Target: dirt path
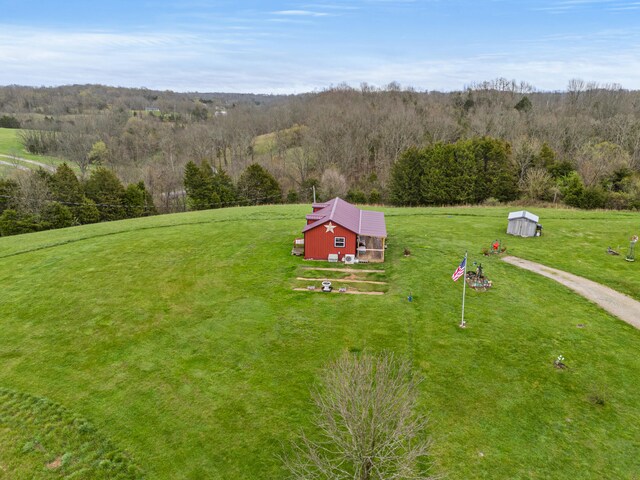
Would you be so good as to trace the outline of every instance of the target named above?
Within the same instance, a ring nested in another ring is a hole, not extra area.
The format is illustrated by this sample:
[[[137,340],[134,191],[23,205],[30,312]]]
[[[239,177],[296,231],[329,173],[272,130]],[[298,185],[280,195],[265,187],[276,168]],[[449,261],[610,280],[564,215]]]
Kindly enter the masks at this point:
[[[3,165],[9,166],[15,168],[26,171],[26,170],[30,170],[29,168],[22,165],[18,165],[8,162],[0,160],[0,164]]]
[[[345,278],[341,279],[323,278],[317,278],[297,277],[296,280],[309,281],[324,281],[324,280],[337,283],[343,282],[344,283],[362,283],[380,285],[387,285],[387,282],[375,281],[362,280]]]
[[[370,291],[366,292],[349,290],[342,292],[337,291],[339,290],[333,290],[329,293],[340,293],[356,295],[384,295],[384,292]],[[319,289],[315,290],[311,290],[304,288],[294,288],[293,291],[301,291],[317,293],[326,293]]]
[[[610,288],[584,278],[540,264],[512,256],[506,256],[502,260],[511,264],[531,271],[552,279],[566,286],[587,299],[595,303],[611,314],[623,320],[636,328],[640,329],[640,302],[616,291]]]
[[[362,273],[385,273],[385,270],[379,269],[378,270],[374,269],[362,269],[340,268],[335,268],[313,267],[301,267],[305,270],[333,271],[339,272]]]
[[[4,154],[0,154],[0,157],[12,159],[12,160],[16,161],[29,163],[40,167],[51,172],[55,172],[55,167],[43,163],[28,159],[11,155]],[[9,164],[5,162],[1,163],[6,164],[13,166],[17,166],[14,164]],[[17,167],[20,168],[20,166]]]

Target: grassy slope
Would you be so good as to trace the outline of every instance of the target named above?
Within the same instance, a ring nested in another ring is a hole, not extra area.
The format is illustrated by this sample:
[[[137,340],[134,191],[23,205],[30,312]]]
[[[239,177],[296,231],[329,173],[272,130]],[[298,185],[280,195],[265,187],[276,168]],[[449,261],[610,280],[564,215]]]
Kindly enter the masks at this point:
[[[111,480],[131,480],[143,478],[140,470],[127,455],[119,451],[108,441],[101,436],[89,422],[72,414],[63,408],[45,399],[0,389],[0,471],[0,478],[85,478]]]
[[[506,238],[506,209],[386,209],[390,237],[386,271],[389,293],[382,297],[328,295],[292,292],[290,288],[303,260],[289,255],[292,240],[300,231],[308,206],[228,209],[111,223],[0,239],[0,280],[3,285],[0,386],[51,398],[88,419],[147,471],[149,478],[283,478],[278,456],[289,439],[310,421],[309,390],[317,372],[327,360],[345,349],[379,351],[386,348],[408,356],[425,378],[423,408],[431,413],[435,465],[450,478],[630,478],[640,470],[640,408],[639,404],[640,333],[549,280],[476,253],[496,238],[502,238],[512,253],[593,278],[640,298],[640,264],[603,254],[607,245],[620,245],[638,226],[638,214],[539,210],[546,236],[536,239]],[[449,279],[466,248],[496,285],[489,293],[467,292],[467,330],[458,329],[461,285]],[[551,363],[561,353],[570,369],[556,371]],[[603,407],[589,401],[593,393],[606,396]],[[402,257],[403,247],[411,248],[413,256]],[[415,301],[405,301],[410,290]]]
[[[20,130],[14,129],[0,128],[0,154],[16,156],[32,160],[55,167],[63,163],[65,160],[56,157],[36,155],[31,154],[26,151],[20,141],[18,135]],[[38,169],[37,165],[32,164],[25,162],[19,162],[20,165],[33,169]],[[0,157],[0,160],[10,162],[10,159]],[[0,170],[0,175],[5,175],[5,169]],[[73,170],[78,169],[72,164],[69,164]],[[5,168],[11,168],[12,171],[15,170],[8,166]]]

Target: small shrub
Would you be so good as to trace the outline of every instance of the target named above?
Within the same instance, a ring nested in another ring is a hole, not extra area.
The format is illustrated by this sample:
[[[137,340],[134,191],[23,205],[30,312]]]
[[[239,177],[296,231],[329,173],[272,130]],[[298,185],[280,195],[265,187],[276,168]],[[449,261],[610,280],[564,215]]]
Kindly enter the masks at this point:
[[[364,192],[358,189],[350,189],[347,194],[346,196],[346,200],[351,203],[362,204],[366,203],[367,200],[365,195]]]
[[[298,194],[295,190],[290,190],[287,194],[287,195],[286,199],[287,203],[292,204],[297,203],[299,199]]]
[[[369,197],[369,203],[372,204],[380,204],[382,201],[381,195],[379,191],[375,188],[371,190]]]
[[[411,251],[407,248],[405,246],[404,251],[404,256],[409,256],[411,255]]]
[[[607,397],[608,397],[606,389],[599,387],[592,387],[591,391],[587,397],[587,399],[592,405],[599,406],[604,406],[607,402]]]
[[[482,205],[487,206],[497,206],[501,205],[501,202],[497,199],[493,197],[489,197],[482,202]]]

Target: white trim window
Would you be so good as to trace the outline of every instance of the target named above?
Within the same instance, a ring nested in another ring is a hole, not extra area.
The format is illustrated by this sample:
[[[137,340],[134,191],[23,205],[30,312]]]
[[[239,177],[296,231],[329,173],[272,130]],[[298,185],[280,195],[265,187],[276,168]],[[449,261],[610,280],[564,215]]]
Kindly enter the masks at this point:
[[[344,248],[346,245],[346,238],[344,237],[334,237],[334,247],[337,248]]]

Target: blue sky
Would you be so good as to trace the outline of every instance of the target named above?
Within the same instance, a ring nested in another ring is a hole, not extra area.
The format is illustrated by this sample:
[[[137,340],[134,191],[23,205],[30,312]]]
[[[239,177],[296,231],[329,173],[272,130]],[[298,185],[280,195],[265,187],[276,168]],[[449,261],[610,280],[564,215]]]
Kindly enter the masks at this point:
[[[564,90],[572,77],[600,83],[617,83],[628,89],[640,89],[640,0],[342,0],[287,1],[283,0],[183,0],[104,0],[100,3],[75,0],[0,0],[0,84],[42,85],[89,83],[181,91],[210,91],[270,93],[297,93],[319,90],[344,82],[357,88],[363,82],[380,87],[393,81],[422,90],[460,90],[471,83],[502,77],[530,83],[539,90]]]

